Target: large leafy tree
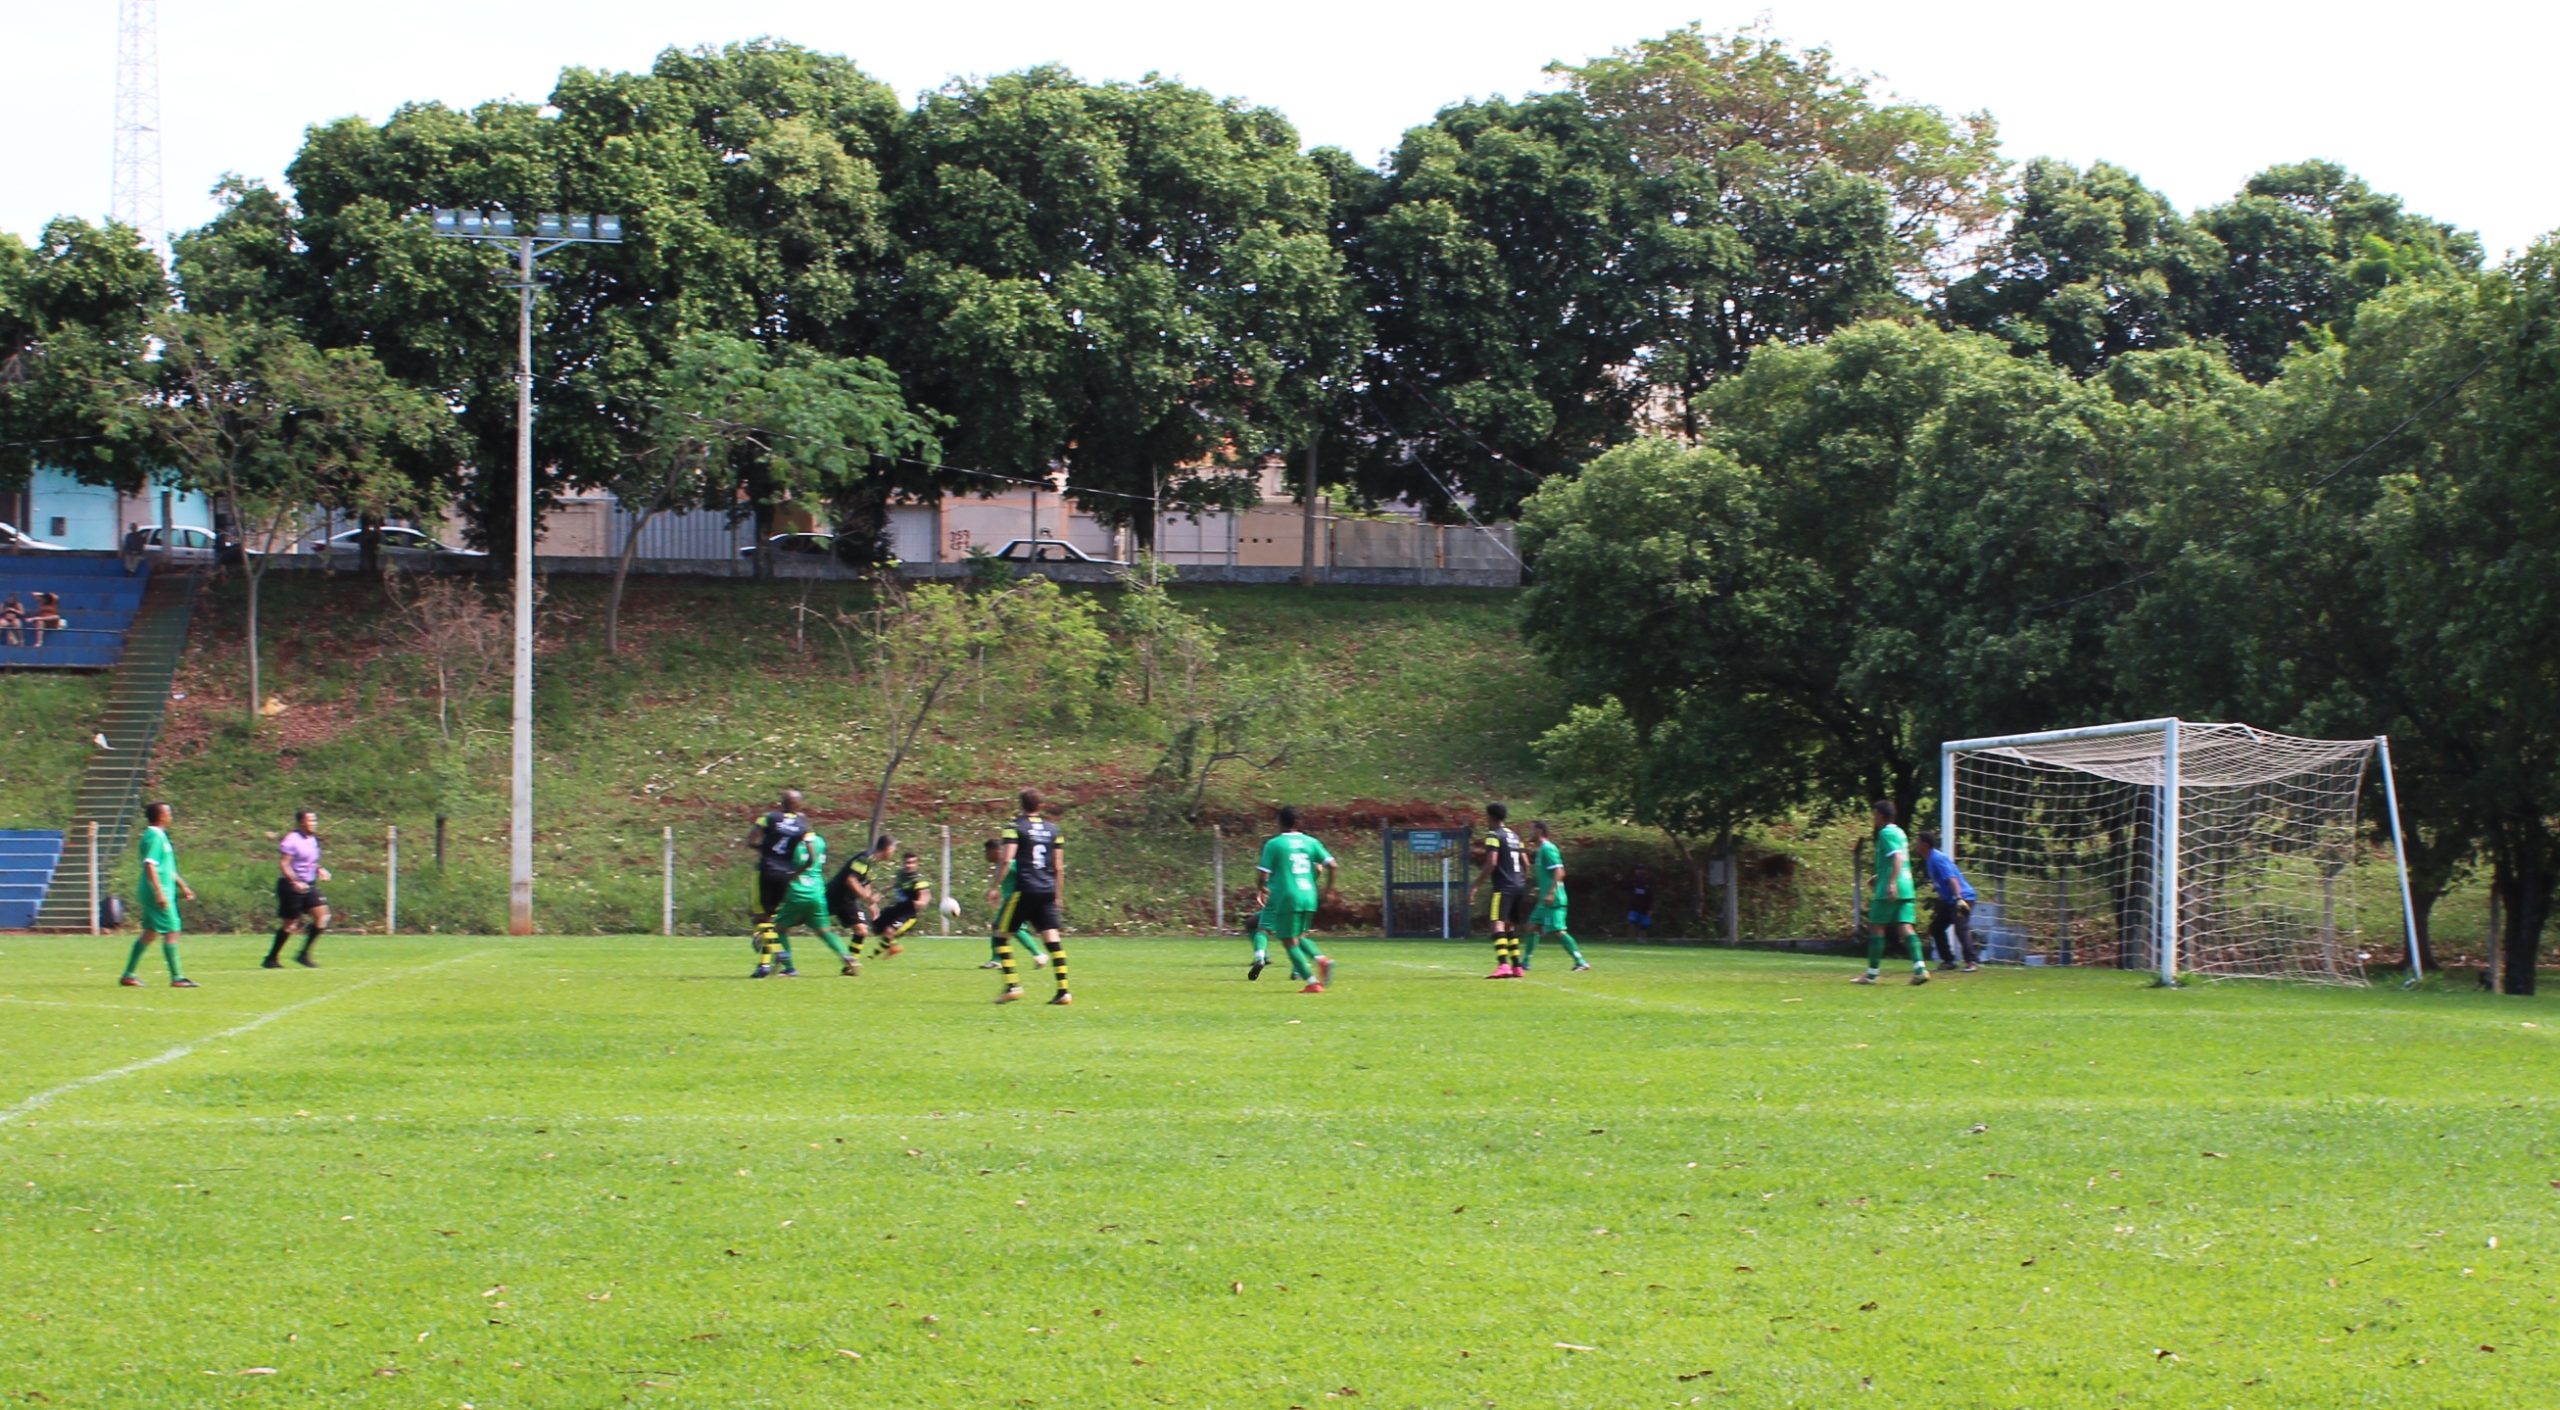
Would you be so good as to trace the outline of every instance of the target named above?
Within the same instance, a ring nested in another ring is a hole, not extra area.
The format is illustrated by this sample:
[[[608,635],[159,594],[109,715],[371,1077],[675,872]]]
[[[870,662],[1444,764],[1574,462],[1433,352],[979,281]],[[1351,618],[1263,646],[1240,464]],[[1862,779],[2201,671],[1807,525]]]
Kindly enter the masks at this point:
[[[1826,172],[1872,182],[1889,206],[1889,264],[1906,281],[1928,286],[1965,262],[1969,248],[1990,230],[2003,208],[2006,164],[1998,154],[1997,126],[1986,112],[1951,118],[1936,108],[1878,97],[1872,76],[1841,68],[1828,48],[1789,46],[1762,23],[1728,34],[1708,34],[1696,23],[1579,65],[1556,65],[1591,110],[1627,138],[1634,160],[1646,171],[1689,183],[1697,172],[1719,193],[1801,189]]]
[[[2510,269],[2481,277],[2416,281],[2364,303],[2343,340],[2288,361],[2238,453],[2197,460],[2165,498],[2158,517],[2156,576],[2114,634],[2113,657],[2128,675],[2168,684],[2195,706],[2317,735],[2391,734],[2421,925],[2428,905],[2484,850],[2506,915],[2503,941],[2510,992],[2529,992],[2560,869],[2560,697],[2548,642],[2560,634],[2560,515],[2560,382],[2548,329],[2560,305],[2560,254],[2547,243]]]
[[[2286,352],[2309,335],[2336,332],[2357,305],[2388,285],[2416,277],[2477,270],[2481,253],[2476,238],[2405,210],[2398,198],[2377,191],[2333,162],[2309,161],[2272,167],[2255,175],[2232,201],[2198,212],[2195,224],[2221,244],[2226,262],[2202,331],[2222,340],[2235,364],[2255,381],[2274,376]]]
[[[1773,780],[1749,777],[1758,764],[1737,761],[1736,794],[1759,807],[1788,796],[1785,783],[1829,803],[1885,796],[1908,810],[1925,788],[1939,739],[2106,717],[2112,680],[2103,668],[2105,593],[2134,564],[2151,459],[2212,435],[2216,365],[2157,367],[2124,390],[2076,381],[1981,338],[1877,321],[1852,328],[1819,347],[1766,350],[1712,395],[1713,437],[1698,449],[1646,441],[1604,455],[1575,483],[1542,490],[1523,522],[1539,581],[1530,589],[1529,639],[1588,703],[1614,698],[1641,740],[1674,721],[1687,739],[1783,738]]]
[[[1063,464],[1088,510],[1151,535],[1150,500],[1174,507],[1233,501],[1248,486],[1223,470],[1305,437],[1324,398],[1308,387],[1347,362],[1354,324],[1327,229],[1327,187],[1282,117],[1163,80],[1092,85],[1050,66],[986,80],[957,82],[925,98],[907,124],[892,187],[901,266],[886,354],[918,400],[954,415],[949,453],[969,466],[1029,479]]]
[[[1407,497],[1454,517],[1453,500],[1464,494],[1485,512],[1506,516],[1547,478],[1569,472],[1627,436],[1644,392],[1635,368],[1653,315],[1646,283],[1637,274],[1644,229],[1661,206],[1627,158],[1627,148],[1572,93],[1456,105],[1407,133],[1381,179],[1335,169],[1338,234],[1352,252],[1373,339],[1361,379],[1355,452],[1345,463],[1360,491],[1374,499]]]
[[[367,517],[418,507],[397,464],[400,451],[434,444],[444,431],[444,409],[389,378],[365,349],[318,350],[290,329],[221,315],[181,313],[154,322],[155,360],[127,367],[133,410],[147,428],[152,457],[221,505],[248,549],[241,562],[246,582],[247,718],[253,726],[260,717],[259,591],[269,553],[280,550],[306,507],[321,505]]]
[[[627,576],[647,524],[662,511],[704,507],[732,508],[750,493],[750,477],[770,496],[822,501],[843,498],[892,475],[900,458],[938,455],[934,420],[908,407],[894,375],[875,359],[830,357],[798,343],[775,349],[741,338],[709,333],[680,340],[650,414],[653,431],[649,448],[612,487],[632,515],[607,596],[606,649],[619,652],[619,609]]]
[[[2127,170],[2102,162],[2082,171],[2056,159],[2040,159],[2028,165],[2014,219],[1979,270],[1948,288],[1942,305],[1949,322],[1998,336],[2019,352],[2040,354],[2076,375],[2086,375],[2123,353],[2183,346],[2208,327],[2225,258],[2220,244]]]
[[[23,484],[36,465],[59,466],[85,482],[137,489],[152,470],[144,428],[100,393],[116,385],[126,369],[148,358],[150,323],[165,310],[169,296],[166,276],[155,254],[129,228],[65,218],[51,222],[33,248],[0,233],[0,484]]]

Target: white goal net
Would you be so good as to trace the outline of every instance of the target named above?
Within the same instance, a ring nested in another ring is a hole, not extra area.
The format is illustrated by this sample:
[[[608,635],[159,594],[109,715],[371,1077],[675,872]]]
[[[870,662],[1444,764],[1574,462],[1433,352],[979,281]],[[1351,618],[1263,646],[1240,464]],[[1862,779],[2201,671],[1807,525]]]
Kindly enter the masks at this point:
[[[2357,929],[2356,883],[2390,885],[2390,868],[2359,866],[2359,800],[2378,751],[2387,776],[2387,743],[2378,739],[2318,740],[2276,734],[2243,725],[2162,720],[1946,744],[1942,750],[1940,828],[1951,855],[1979,894],[1972,927],[1990,957],[2030,963],[2109,966],[2157,972],[2362,984],[2365,941]],[[2396,952],[2400,925],[2384,923],[2372,947]],[[2381,912],[2399,921],[2404,905]]]

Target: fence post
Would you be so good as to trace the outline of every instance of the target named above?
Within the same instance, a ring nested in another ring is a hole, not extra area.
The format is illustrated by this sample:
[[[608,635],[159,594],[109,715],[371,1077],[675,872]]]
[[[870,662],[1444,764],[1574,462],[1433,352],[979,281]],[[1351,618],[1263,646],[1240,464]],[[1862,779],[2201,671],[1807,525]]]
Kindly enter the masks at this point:
[[[952,824],[942,824],[942,891],[933,894],[949,901],[952,897]],[[937,927],[933,933],[948,938],[953,925],[941,913],[933,917]],[[934,514],[941,514],[940,502],[935,502]],[[939,905],[933,911],[940,911]]]
[[[385,935],[397,934],[397,884],[399,857],[397,825],[389,825],[387,829],[386,898]]]
[[[101,861],[99,853],[99,823],[93,819],[88,822],[86,828],[87,849],[88,933],[94,936],[101,933]]]
[[[1225,895],[1223,833],[1221,825],[1212,824],[1213,902],[1213,932],[1223,934],[1225,930]]]
[[[662,935],[673,937],[675,920],[675,848],[672,826],[662,827],[663,870],[662,897]]]

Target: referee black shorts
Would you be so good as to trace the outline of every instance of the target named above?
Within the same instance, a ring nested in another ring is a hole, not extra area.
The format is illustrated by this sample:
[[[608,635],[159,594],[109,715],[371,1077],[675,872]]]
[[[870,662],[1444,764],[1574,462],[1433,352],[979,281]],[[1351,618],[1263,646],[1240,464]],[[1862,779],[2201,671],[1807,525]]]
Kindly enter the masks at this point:
[[[298,889],[293,881],[280,876],[276,884],[276,908],[279,921],[288,923],[300,919],[305,915],[326,906],[327,902],[315,883],[307,890]]]

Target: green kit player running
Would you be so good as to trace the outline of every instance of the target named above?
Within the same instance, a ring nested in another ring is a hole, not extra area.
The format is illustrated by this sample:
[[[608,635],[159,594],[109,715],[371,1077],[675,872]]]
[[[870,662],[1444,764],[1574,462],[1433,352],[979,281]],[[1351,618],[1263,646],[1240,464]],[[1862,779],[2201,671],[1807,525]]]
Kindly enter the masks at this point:
[[[843,976],[859,975],[859,964],[829,923],[825,879],[826,851],[824,839],[811,830],[794,844],[792,859],[797,867],[770,921],[774,933],[770,960],[759,963],[751,977],[763,979],[778,971],[783,977],[797,977],[789,945],[789,932],[796,927],[808,927],[839,957]]]
[[[1586,971],[1592,968],[1567,928],[1566,870],[1553,828],[1546,820],[1532,821],[1533,836],[1536,840],[1533,877],[1537,900],[1527,925],[1527,932],[1518,968],[1528,970],[1541,938],[1551,934],[1561,941],[1573,958],[1573,971]]]
[[[133,943],[119,985],[126,987],[142,987],[135,973],[153,942],[159,942],[174,988],[200,987],[184,975],[177,946],[182,924],[173,893],[193,902],[195,894],[179,872],[167,828],[173,816],[169,803],[154,801],[143,810],[146,826],[139,844],[141,871],[137,893],[141,936]]]
[[[1284,805],[1277,813],[1282,831],[1267,841],[1258,860],[1260,914],[1253,937],[1255,953],[1247,978],[1256,979],[1267,964],[1267,938],[1278,938],[1291,959],[1293,976],[1306,980],[1302,993],[1323,993],[1332,976],[1332,961],[1317,950],[1309,933],[1320,898],[1318,871],[1323,872],[1322,892],[1330,892],[1338,864],[1320,841],[1298,830],[1296,808]]]
[[[1909,860],[1909,843],[1903,830],[1895,825],[1896,809],[1890,801],[1880,800],[1873,805],[1872,815],[1875,826],[1876,874],[1867,912],[1868,963],[1865,972],[1852,982],[1867,984],[1877,983],[1882,957],[1888,943],[1907,944],[1913,965],[1911,984],[1918,985],[1930,982],[1922,943],[1916,931],[1916,900]]]

